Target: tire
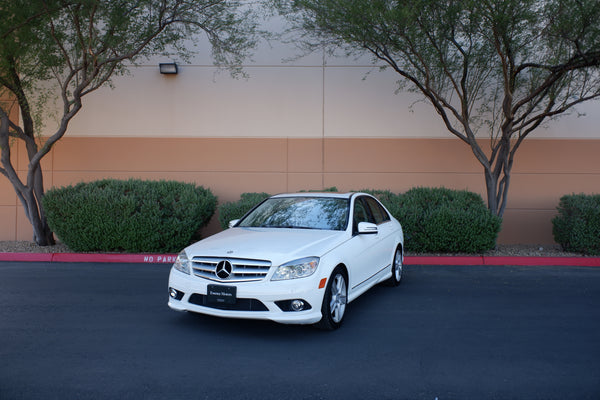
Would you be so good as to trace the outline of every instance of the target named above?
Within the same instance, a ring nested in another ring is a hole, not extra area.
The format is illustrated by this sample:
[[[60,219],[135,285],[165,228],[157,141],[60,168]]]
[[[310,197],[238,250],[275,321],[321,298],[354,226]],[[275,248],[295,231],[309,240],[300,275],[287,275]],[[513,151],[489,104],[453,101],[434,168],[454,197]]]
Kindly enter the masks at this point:
[[[403,271],[402,258],[402,250],[400,246],[396,248],[393,261],[391,268],[392,268],[392,275],[390,279],[386,283],[390,286],[397,286],[401,283]]]
[[[348,288],[347,278],[342,268],[338,266],[332,273],[326,288],[321,309],[322,318],[316,325],[317,328],[331,331],[339,328],[342,324],[346,309],[347,303],[347,294]]]

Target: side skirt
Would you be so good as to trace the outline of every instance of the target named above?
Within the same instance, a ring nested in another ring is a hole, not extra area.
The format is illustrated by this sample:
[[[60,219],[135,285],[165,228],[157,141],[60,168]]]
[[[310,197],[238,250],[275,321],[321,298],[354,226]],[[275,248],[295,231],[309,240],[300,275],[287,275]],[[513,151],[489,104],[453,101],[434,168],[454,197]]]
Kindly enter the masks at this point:
[[[383,268],[364,281],[356,285],[349,290],[348,297],[348,303],[354,300],[372,287],[379,283],[391,278],[391,264],[389,264]]]

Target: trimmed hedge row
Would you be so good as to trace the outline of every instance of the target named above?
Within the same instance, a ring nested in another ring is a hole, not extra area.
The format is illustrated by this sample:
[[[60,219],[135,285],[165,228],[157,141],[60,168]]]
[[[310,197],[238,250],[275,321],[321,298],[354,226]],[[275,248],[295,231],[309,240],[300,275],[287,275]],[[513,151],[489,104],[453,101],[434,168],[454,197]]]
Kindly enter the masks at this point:
[[[501,218],[491,214],[480,195],[466,191],[460,191],[442,188],[414,188],[403,194],[395,194],[389,191],[373,190],[362,190],[377,197],[397,220],[401,222],[405,235],[405,247],[407,251],[422,252],[480,253],[495,248],[496,239],[501,226]],[[221,226],[226,229],[230,220],[239,219],[254,206],[269,196],[265,193],[244,193],[239,201],[223,204],[219,208]]]
[[[560,200],[558,208],[558,215],[552,219],[554,240],[566,251],[592,255],[600,255],[600,195],[571,194],[563,196]]]
[[[201,227],[206,225],[216,210],[217,198],[207,189],[196,185],[172,181],[163,181],[121,180],[107,179],[98,181],[49,190],[43,199],[43,205],[51,228],[62,242],[75,251],[85,252],[98,251],[153,252],[177,252],[188,245]]]
[[[388,191],[369,191],[385,205],[393,216],[401,222],[405,235],[405,247],[407,251],[422,253],[481,253],[494,248],[496,244],[496,239],[501,227],[501,218],[492,214],[487,208],[481,196],[475,193],[464,190],[453,190],[445,188],[414,188],[402,194],[394,194]]]
[[[174,181],[153,181],[108,179],[49,190],[42,201],[50,226],[61,241],[75,251],[177,252],[195,240],[199,230],[209,222],[217,207],[217,199],[207,188]],[[477,193],[442,188],[414,188],[402,194],[396,194],[386,190],[362,190],[377,197],[404,227],[406,250],[419,253],[440,252],[463,253],[479,253],[494,248],[502,219],[491,214]],[[600,195],[573,194],[561,197],[557,216],[552,220],[554,239],[567,251],[600,256]],[[250,210],[270,195],[264,193],[243,193],[238,201],[219,205],[219,221],[223,229],[227,229],[229,221],[243,217]],[[324,190],[335,192],[337,188],[329,188]]]

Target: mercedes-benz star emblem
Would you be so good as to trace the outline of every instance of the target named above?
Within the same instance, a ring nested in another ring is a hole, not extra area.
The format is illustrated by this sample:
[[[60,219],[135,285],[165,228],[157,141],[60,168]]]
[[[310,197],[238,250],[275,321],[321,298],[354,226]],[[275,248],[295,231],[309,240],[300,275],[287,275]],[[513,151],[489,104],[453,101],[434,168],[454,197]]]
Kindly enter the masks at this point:
[[[219,262],[216,267],[215,272],[216,276],[221,279],[228,279],[230,276],[232,272],[232,265],[229,261],[225,260],[220,262]]]

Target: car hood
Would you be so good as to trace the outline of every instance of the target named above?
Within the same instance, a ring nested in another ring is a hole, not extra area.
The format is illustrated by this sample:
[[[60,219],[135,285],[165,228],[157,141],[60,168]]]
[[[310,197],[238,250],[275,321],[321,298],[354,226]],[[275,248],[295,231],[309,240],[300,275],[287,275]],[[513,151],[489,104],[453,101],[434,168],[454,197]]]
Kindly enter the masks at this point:
[[[306,229],[267,228],[231,228],[191,245],[185,249],[188,257],[200,256],[209,257],[240,258],[251,259],[270,260],[273,265],[279,265],[299,258],[311,256],[322,256],[345,241],[347,236],[345,231],[314,230]]]

